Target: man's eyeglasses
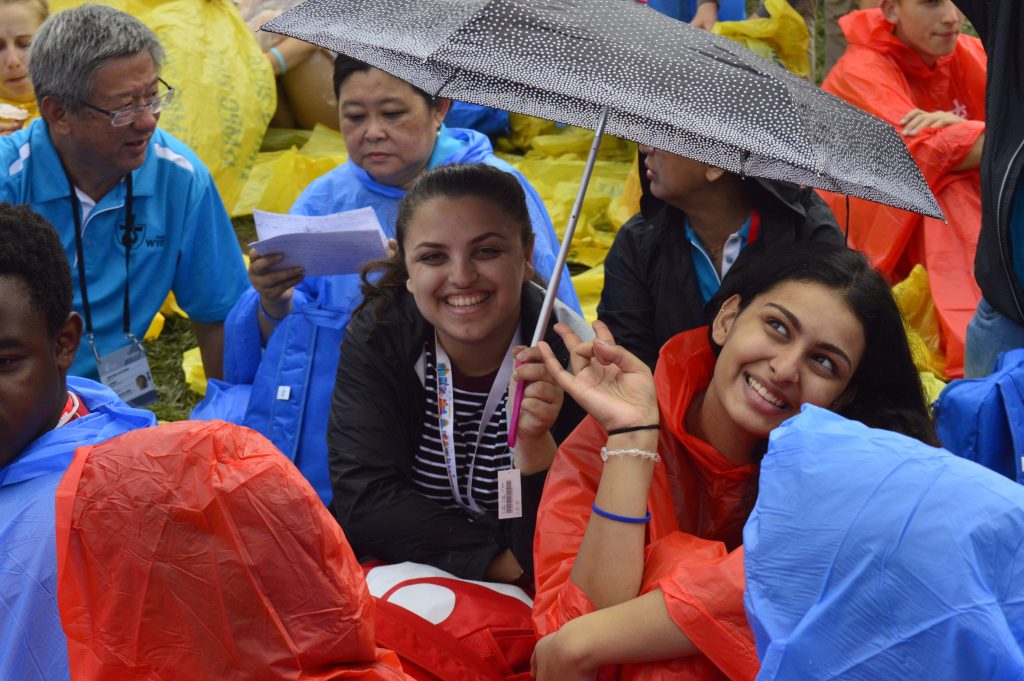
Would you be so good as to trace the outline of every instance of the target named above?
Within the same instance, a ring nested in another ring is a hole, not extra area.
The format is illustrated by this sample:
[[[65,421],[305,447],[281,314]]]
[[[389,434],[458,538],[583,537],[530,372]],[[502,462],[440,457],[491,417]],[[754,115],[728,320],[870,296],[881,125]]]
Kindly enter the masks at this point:
[[[136,121],[143,112],[148,110],[155,115],[159,113],[173,101],[175,90],[162,79],[158,77],[158,81],[166,88],[166,92],[145,104],[123,108],[116,111],[106,110],[86,102],[80,102],[83,106],[109,117],[111,121],[112,126],[121,127],[129,125]]]

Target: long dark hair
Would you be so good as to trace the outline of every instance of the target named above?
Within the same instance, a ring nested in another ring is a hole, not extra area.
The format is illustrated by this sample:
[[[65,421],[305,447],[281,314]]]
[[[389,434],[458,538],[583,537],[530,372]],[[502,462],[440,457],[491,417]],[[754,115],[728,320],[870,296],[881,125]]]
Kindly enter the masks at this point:
[[[405,261],[405,240],[410,223],[418,209],[425,203],[436,198],[450,198],[473,197],[487,201],[520,226],[520,237],[525,251],[530,247],[533,231],[524,190],[514,176],[494,167],[483,164],[451,164],[438,167],[423,174],[401,200],[395,227],[397,250],[393,257],[368,263],[361,272],[363,299],[354,314],[366,307],[371,307],[376,322],[380,323],[393,306],[398,295],[404,291],[409,276]]]
[[[933,445],[938,444],[918,372],[913,362],[902,316],[889,288],[879,273],[872,269],[863,255],[844,246],[819,242],[800,242],[774,247],[742,262],[729,272],[708,308],[714,315],[732,295],[739,295],[741,311],[759,295],[787,281],[802,281],[821,285],[840,294],[863,328],[865,336],[864,354],[846,390],[852,391],[853,399],[836,413],[871,426],[901,433]],[[717,355],[721,349],[709,335],[709,340]]]

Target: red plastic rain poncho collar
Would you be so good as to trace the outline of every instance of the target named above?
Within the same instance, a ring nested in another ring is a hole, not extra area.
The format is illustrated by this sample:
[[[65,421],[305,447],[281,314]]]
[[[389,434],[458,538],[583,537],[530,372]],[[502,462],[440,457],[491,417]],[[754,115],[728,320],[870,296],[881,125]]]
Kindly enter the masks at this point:
[[[949,66],[949,62],[955,59],[956,52],[939,57],[934,66],[928,66],[920,56],[894,35],[894,26],[884,16],[880,8],[850,13],[840,19],[840,24],[849,45],[862,46],[894,60],[905,73],[916,78],[930,78],[939,74]]]
[[[734,679],[753,679],[759,668],[752,634],[746,622],[743,603],[744,576],[743,571],[742,528],[756,498],[757,464],[735,466],[708,444],[685,432],[686,412],[695,397],[709,385],[715,361],[704,327],[677,335],[662,348],[655,375],[662,420],[658,446],[665,463],[656,466],[648,502],[652,517],[648,529],[644,576],[640,594],[661,588],[670,617],[704,654],[656,663],[621,667],[616,678],[626,681],[652,681],[662,679],[719,679],[723,673]],[[562,446],[549,472],[539,513],[535,547],[537,586],[533,621],[540,635],[551,633],[568,621],[595,609],[585,594],[572,583],[569,576],[587,525],[603,466],[598,452],[608,437],[595,421],[588,417]]]
[[[213,681],[266,679],[304,681],[406,679],[394,654],[374,647],[373,604],[360,569],[340,529],[298,470],[265,439],[256,432],[226,423],[190,421],[143,429],[79,450],[57,490],[56,510],[59,607],[67,639],[71,676],[78,681],[113,679]]]

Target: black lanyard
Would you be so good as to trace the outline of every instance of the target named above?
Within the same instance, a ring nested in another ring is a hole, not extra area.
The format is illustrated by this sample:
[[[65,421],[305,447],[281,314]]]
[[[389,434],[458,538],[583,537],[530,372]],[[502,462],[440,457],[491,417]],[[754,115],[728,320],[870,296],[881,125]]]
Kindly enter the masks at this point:
[[[88,296],[84,257],[83,228],[80,203],[75,186],[65,167],[64,169],[70,189],[71,205],[75,229],[77,264],[87,338],[98,356],[95,346],[91,313]],[[125,251],[125,276],[123,310],[123,331],[126,336],[131,337],[129,290],[130,276],[130,256],[134,226],[132,176],[130,172],[126,177],[125,230],[121,241]]]

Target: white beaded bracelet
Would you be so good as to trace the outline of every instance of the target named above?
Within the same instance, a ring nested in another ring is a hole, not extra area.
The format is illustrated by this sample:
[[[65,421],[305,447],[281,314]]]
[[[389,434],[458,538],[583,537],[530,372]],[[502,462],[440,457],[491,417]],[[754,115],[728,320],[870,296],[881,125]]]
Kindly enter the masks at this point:
[[[656,452],[635,448],[625,449],[609,450],[602,446],[600,454],[603,462],[607,462],[611,456],[632,456],[649,460],[656,463],[661,461],[660,455]]]

